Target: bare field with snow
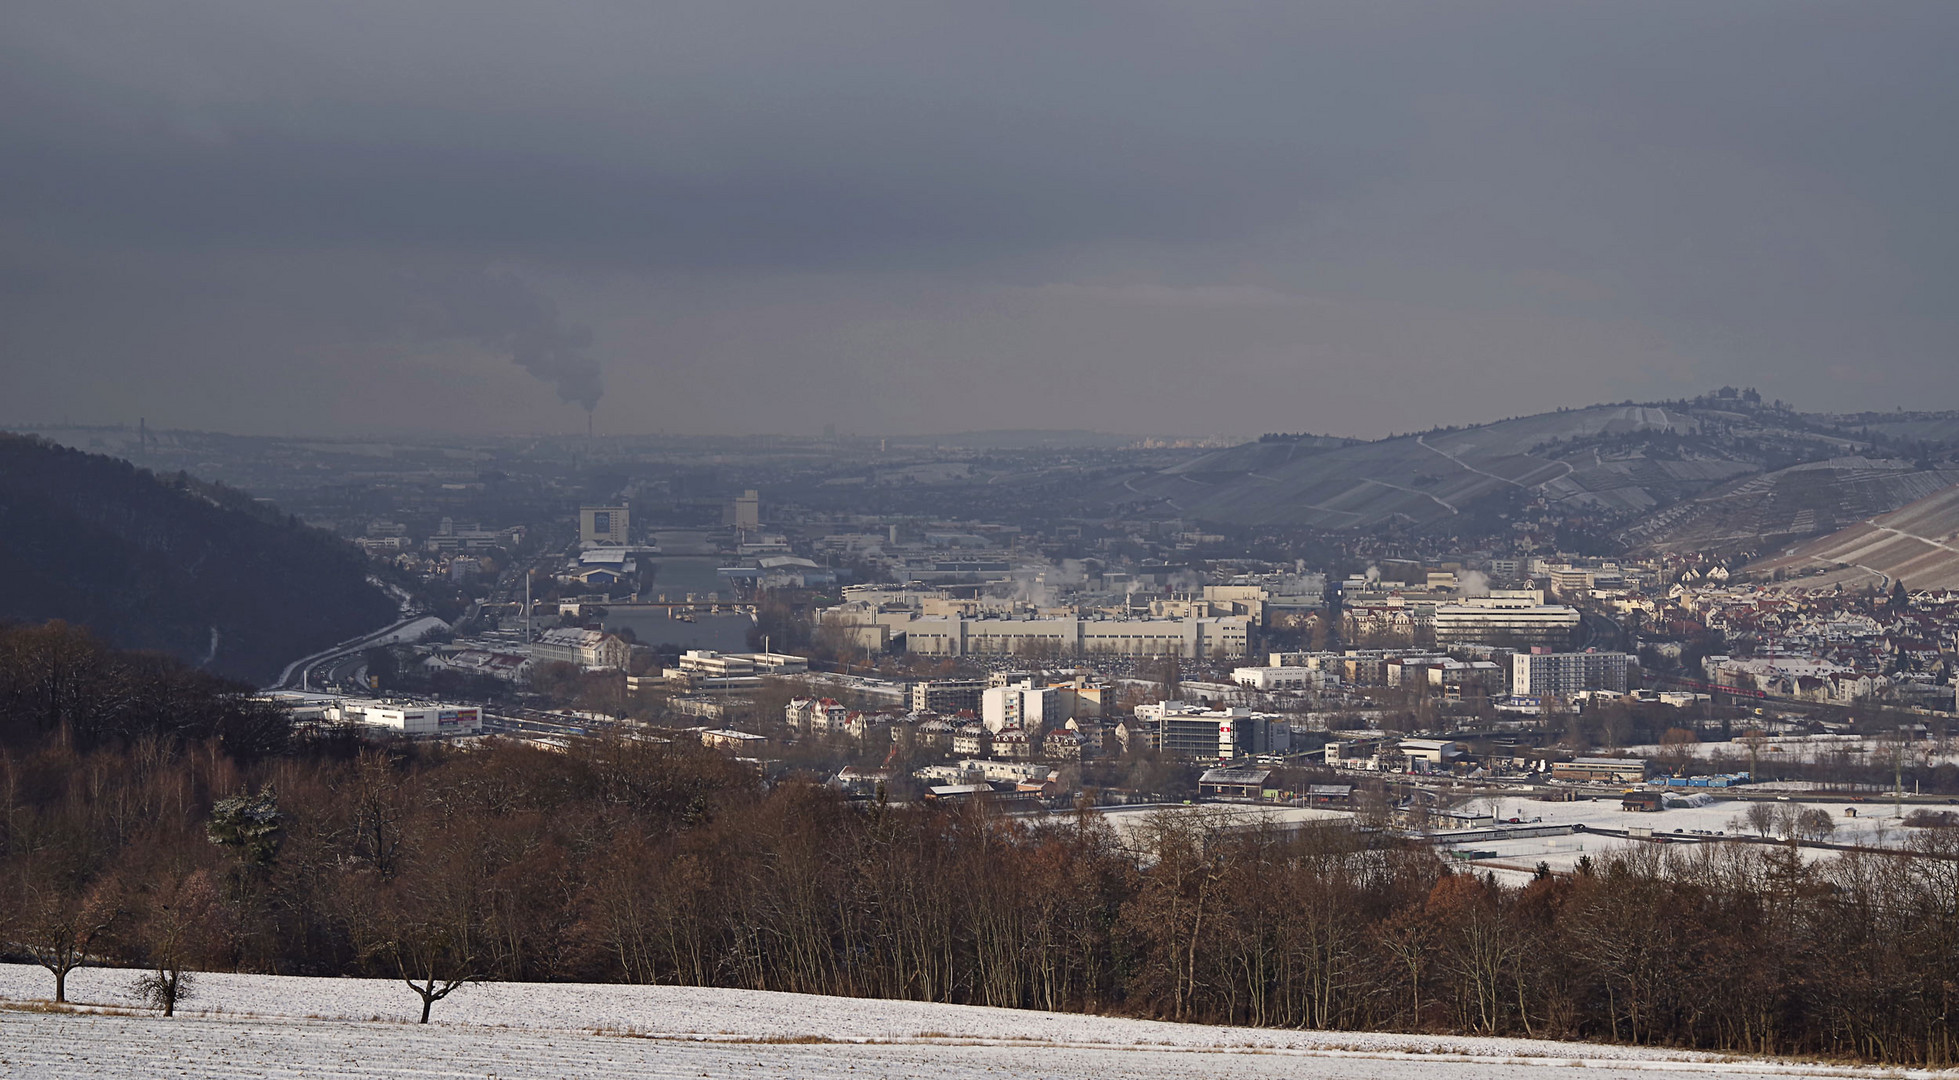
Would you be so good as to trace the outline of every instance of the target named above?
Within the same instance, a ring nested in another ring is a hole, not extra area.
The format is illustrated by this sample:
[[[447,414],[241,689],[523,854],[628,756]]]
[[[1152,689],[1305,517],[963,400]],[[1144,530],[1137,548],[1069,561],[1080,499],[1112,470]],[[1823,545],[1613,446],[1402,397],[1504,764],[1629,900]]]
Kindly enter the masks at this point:
[[[1760,835],[1742,819],[1754,803],[1730,797],[1724,789],[1668,789],[1675,795],[1705,794],[1715,799],[1710,805],[1672,808],[1656,812],[1626,812],[1616,796],[1602,796],[1570,802],[1542,802],[1524,795],[1486,794],[1464,800],[1459,807],[1529,824],[1580,826],[1585,830],[1564,835],[1491,838],[1473,829],[1459,842],[1446,829],[1434,835],[1437,849],[1447,857],[1453,851],[1490,853],[1462,861],[1462,866],[1492,873],[1510,885],[1527,882],[1540,862],[1555,872],[1571,872],[1586,855],[1601,865],[1617,854],[1651,849],[1651,840],[1613,836],[1595,830],[1649,829],[1657,836],[1685,840],[1713,840],[1724,836],[1751,840]],[[1206,803],[1192,805],[1115,808],[1104,813],[1124,842],[1134,844],[1158,816],[1197,818],[1212,826],[1247,827],[1262,824],[1284,827],[1319,821],[1353,820],[1349,811],[1314,808]],[[1904,826],[1899,809],[1874,795],[1864,802],[1794,798],[1769,804],[1799,811],[1820,808],[1835,826],[1826,839],[1829,844],[1901,849],[1919,830]],[[1812,861],[1835,859],[1840,852],[1824,847],[1807,847],[1804,856]],[[1928,808],[1920,804],[1906,804],[1902,813]]]
[[[1900,1072],[1733,1059],[1705,1054],[1542,1041],[1226,1028],[1026,1011],[699,988],[549,984],[471,984],[437,1005],[431,1025],[413,1024],[419,1003],[408,989],[391,981],[211,974],[198,977],[197,996],[178,1017],[41,1011],[32,1005],[52,994],[52,979],[39,968],[0,964],[0,1031],[0,1076],[133,1078],[159,1075],[305,1077],[692,1077],[709,1076],[886,1077],[1225,1078],[1452,1077],[1498,1080],[1523,1067],[1586,1067],[1588,1076],[1628,1077],[1656,1072],[1737,1077],[1810,1075],[1899,1076]],[[131,970],[85,969],[70,975],[70,999],[81,1008],[130,1009]]]

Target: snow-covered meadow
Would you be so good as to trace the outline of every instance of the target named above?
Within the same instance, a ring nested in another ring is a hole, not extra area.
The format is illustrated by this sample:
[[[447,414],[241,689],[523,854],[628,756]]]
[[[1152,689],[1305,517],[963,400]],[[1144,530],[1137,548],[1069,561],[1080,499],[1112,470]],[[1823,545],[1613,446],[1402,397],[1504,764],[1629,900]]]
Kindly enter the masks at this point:
[[[1672,789],[1676,796],[1700,795],[1712,800],[1709,804],[1650,812],[1626,812],[1617,796],[1598,796],[1571,802],[1545,802],[1522,794],[1486,793],[1464,800],[1459,808],[1527,824],[1580,826],[1583,830],[1562,835],[1491,839],[1479,830],[1467,830],[1459,842],[1446,830],[1435,834],[1435,843],[1444,854],[1459,849],[1493,853],[1464,863],[1514,885],[1528,880],[1539,862],[1556,872],[1571,872],[1585,855],[1601,864],[1620,853],[1650,849],[1648,840],[1611,835],[1631,828],[1679,839],[1712,839],[1720,835],[1750,839],[1759,834],[1744,821],[1752,803],[1716,789]],[[1263,823],[1282,828],[1317,821],[1352,821],[1352,813],[1334,809],[1208,803],[1191,805],[1118,808],[1104,812],[1119,838],[1135,844],[1159,815],[1187,815],[1213,826],[1249,826]],[[1820,809],[1832,820],[1829,844],[1901,849],[1919,830],[1903,825],[1903,815],[1919,809],[1942,810],[1946,807],[1910,803],[1900,808],[1881,798],[1854,801],[1797,797],[1771,805],[1796,811]],[[1830,848],[1806,847],[1805,858],[1825,861],[1837,856]]]
[[[1137,1077],[1456,1077],[1498,1080],[1523,1067],[1587,1067],[1587,1077],[1675,1074],[1732,1076],[1898,1075],[1902,1073],[1725,1058],[1715,1055],[1539,1041],[1225,1028],[1013,1010],[698,988],[551,984],[474,984],[437,1004],[431,1025],[413,1024],[419,1001],[399,982],[214,974],[199,976],[195,998],[171,1020],[136,1010],[129,991],[135,972],[87,968],[71,975],[69,995],[78,1012],[50,1012],[34,1005],[52,994],[51,978],[40,968],[0,964],[0,1072],[0,1076],[65,1077],[237,1076],[535,1077],[801,1076],[818,1077]]]

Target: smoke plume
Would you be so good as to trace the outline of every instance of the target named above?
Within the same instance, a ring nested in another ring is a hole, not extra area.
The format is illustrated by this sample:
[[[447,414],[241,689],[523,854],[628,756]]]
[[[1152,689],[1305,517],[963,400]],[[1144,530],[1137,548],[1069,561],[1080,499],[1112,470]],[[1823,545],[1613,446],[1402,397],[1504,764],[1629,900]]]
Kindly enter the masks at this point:
[[[509,354],[513,362],[537,379],[553,385],[562,401],[580,405],[590,413],[604,393],[602,366],[588,352],[594,338],[587,328],[565,323],[553,302],[512,270],[491,267],[480,274],[430,284],[419,307],[428,331],[435,335],[472,339],[491,349]]]

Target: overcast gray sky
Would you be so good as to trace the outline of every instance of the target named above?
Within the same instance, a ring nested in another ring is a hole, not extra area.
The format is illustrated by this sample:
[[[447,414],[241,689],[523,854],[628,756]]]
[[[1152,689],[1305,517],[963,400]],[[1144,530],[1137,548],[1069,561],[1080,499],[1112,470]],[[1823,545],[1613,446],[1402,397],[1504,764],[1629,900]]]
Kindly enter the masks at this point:
[[[1367,436],[1607,400],[1686,396],[1732,382],[1811,408],[1959,408],[1959,183],[1959,4],[1862,2],[1397,3],[742,2],[10,0],[0,23],[0,423],[66,419],[252,432],[581,429],[591,400],[600,431],[889,432],[1035,427],[1200,433],[1308,430]]]

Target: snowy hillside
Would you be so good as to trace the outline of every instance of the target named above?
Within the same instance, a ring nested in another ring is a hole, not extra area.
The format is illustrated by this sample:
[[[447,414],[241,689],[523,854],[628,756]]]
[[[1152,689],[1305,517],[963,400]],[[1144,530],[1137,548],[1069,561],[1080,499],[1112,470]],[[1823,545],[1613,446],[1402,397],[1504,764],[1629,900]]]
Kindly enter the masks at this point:
[[[1734,1076],[1878,1075],[1878,1071],[1742,1061],[1706,1054],[1524,1040],[1399,1036],[1225,1028],[970,1007],[696,988],[549,984],[468,985],[437,1006],[430,1026],[413,1025],[417,998],[397,982],[214,974],[199,977],[196,998],[179,1017],[42,1011],[30,1005],[51,993],[51,980],[40,968],[0,964],[0,1035],[0,1076],[66,1077],[233,1076],[324,1077],[358,1076],[595,1077],[630,1076],[965,1077],[1505,1077],[1521,1066],[1587,1067],[1591,1077],[1673,1074]],[[134,972],[87,968],[70,976],[70,998],[78,1005],[128,1010]]]

